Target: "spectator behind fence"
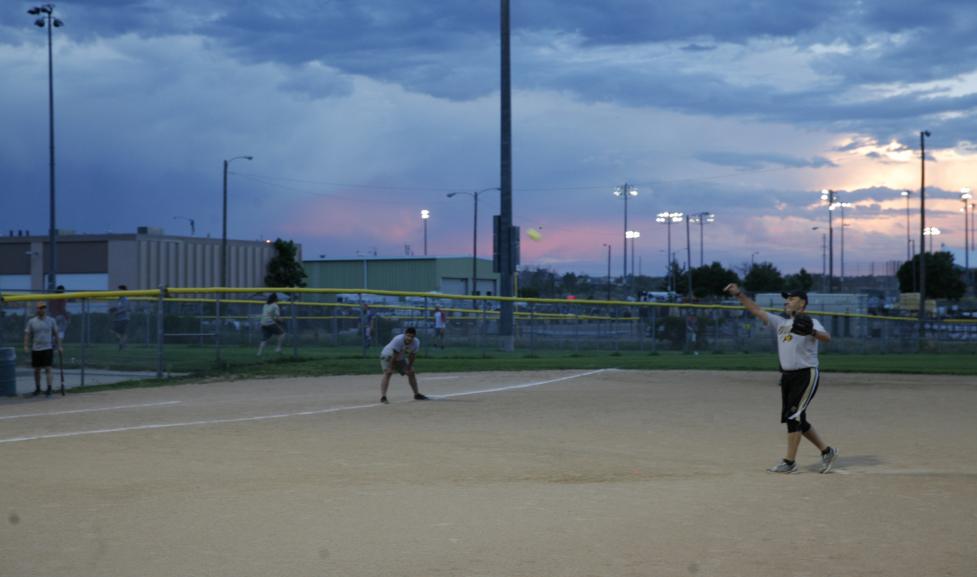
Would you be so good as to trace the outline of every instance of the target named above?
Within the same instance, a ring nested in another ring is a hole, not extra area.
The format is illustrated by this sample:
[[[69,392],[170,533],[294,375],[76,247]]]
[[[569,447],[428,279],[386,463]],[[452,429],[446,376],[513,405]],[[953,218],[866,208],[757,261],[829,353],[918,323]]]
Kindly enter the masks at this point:
[[[118,350],[123,350],[127,344],[127,331],[130,318],[130,305],[126,296],[122,294],[118,299],[115,305],[109,309],[112,320],[112,330],[118,340]],[[124,291],[128,290],[126,285],[119,285],[117,290]]]
[[[70,314],[67,309],[68,299],[54,299],[49,302],[48,311],[50,317],[54,319],[57,325],[59,333],[59,339],[62,344],[70,322]],[[58,285],[56,289],[56,294],[63,294],[66,288],[62,285]]]

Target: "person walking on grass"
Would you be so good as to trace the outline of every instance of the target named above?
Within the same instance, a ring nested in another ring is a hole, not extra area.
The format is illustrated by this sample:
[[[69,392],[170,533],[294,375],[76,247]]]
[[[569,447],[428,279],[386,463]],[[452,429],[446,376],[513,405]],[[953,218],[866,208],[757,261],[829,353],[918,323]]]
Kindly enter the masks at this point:
[[[391,377],[395,371],[403,376],[407,376],[414,395],[414,400],[429,400],[426,396],[419,392],[414,365],[416,354],[420,346],[420,341],[416,336],[416,329],[412,327],[407,327],[402,334],[394,337],[383,349],[380,356],[380,363],[383,374],[381,382],[381,403],[388,404],[387,393]]]
[[[767,471],[789,474],[797,471],[796,457],[802,436],[818,448],[821,453],[820,473],[829,473],[837,458],[838,450],[825,444],[807,419],[806,411],[817,390],[820,378],[818,355],[818,342],[830,342],[831,336],[818,321],[805,313],[809,301],[805,291],[783,292],[785,317],[769,314],[743,293],[734,282],[724,288],[724,292],[737,298],[746,309],[776,333],[781,374],[780,385],[782,394],[781,421],[787,425],[787,450],[783,460]]]
[[[271,293],[266,300],[266,304],[263,305],[260,323],[262,338],[256,355],[261,356],[268,341],[273,337],[277,336],[277,341],[276,352],[281,354],[283,340],[285,336],[285,332],[282,324],[280,308],[277,302],[278,300],[277,293]]]
[[[63,352],[56,321],[47,315],[47,305],[42,302],[37,304],[36,315],[27,322],[24,334],[24,352],[30,354],[34,375],[35,389],[32,396],[38,396],[41,392],[41,374],[42,368],[46,373],[46,380],[47,384],[46,395],[50,396],[52,392],[53,378],[53,355],[55,346],[59,352]]]

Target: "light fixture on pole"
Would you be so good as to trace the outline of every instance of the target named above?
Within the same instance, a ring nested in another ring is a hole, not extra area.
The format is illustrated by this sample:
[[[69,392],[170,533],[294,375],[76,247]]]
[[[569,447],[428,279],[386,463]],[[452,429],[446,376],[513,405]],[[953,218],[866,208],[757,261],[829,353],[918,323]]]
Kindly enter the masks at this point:
[[[931,238],[930,239],[929,253],[933,253],[933,237],[941,235],[942,231],[937,227],[926,227],[923,231],[923,236]]]
[[[699,224],[700,232],[700,267],[704,265],[704,236],[703,229],[705,224],[715,222],[715,216],[713,213],[705,212],[700,212],[689,216],[691,222]]]
[[[222,237],[220,267],[220,286],[226,288],[228,271],[227,268],[227,227],[228,175],[228,168],[231,162],[238,159],[253,160],[253,156],[237,156],[223,161],[223,180]]]
[[[611,243],[602,243],[607,249],[607,301],[611,300]]]
[[[625,182],[623,185],[616,188],[612,193],[616,196],[624,199],[624,225],[625,237],[623,253],[623,274],[622,279],[627,282],[627,242],[628,220],[628,198],[631,196],[638,196],[638,189]]]
[[[670,212],[666,211],[658,214],[656,218],[656,222],[665,224],[667,227],[667,252],[668,258],[667,271],[667,275],[669,291],[674,291],[674,281],[672,273],[672,267],[671,234],[670,230],[672,222],[681,223],[684,219],[684,213],[680,212]]]
[[[39,16],[34,23],[37,27],[46,28],[48,33],[49,123],[49,241],[47,287],[48,292],[54,292],[57,285],[57,242],[56,209],[55,160],[54,100],[53,91],[53,67],[52,28],[64,26],[63,21],[53,16],[54,4],[45,4],[33,7],[26,12],[33,16]]]
[[[447,198],[452,198],[460,194],[471,196],[473,199],[474,210],[473,223],[473,239],[472,270],[472,277],[470,290],[470,294],[474,295],[478,294],[477,283],[477,245],[478,213],[478,203],[479,197],[482,193],[490,191],[500,191],[500,187],[490,187],[478,191],[470,192],[455,192],[447,193]]]
[[[420,215],[423,222],[423,236],[424,256],[428,255],[427,228],[427,222],[430,217],[430,211],[426,209],[422,209],[420,212]]]

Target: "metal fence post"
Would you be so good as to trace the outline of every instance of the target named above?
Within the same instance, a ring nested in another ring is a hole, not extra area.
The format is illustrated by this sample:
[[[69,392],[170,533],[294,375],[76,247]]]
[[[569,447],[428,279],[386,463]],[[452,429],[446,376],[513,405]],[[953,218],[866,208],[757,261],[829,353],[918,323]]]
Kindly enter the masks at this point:
[[[299,333],[298,335],[297,307],[296,301],[297,295],[293,292],[290,296],[290,303],[292,327],[293,359],[297,359],[298,355],[298,341]]]
[[[164,361],[163,357],[164,347],[164,298],[166,293],[166,289],[165,285],[160,285],[157,303],[157,378],[163,378],[163,373]]]
[[[219,367],[222,363],[222,320],[221,299],[222,295],[221,291],[216,293],[215,308],[215,330],[216,358]]]
[[[657,306],[652,306],[651,309],[651,350],[652,354],[657,353]]]
[[[80,386],[85,387],[85,377],[87,362],[87,353],[89,334],[89,299],[83,299],[81,304],[82,312],[81,337],[81,355]]]
[[[529,329],[530,333],[530,354],[535,356],[535,332],[536,332],[534,320],[534,303],[529,303],[530,317]]]

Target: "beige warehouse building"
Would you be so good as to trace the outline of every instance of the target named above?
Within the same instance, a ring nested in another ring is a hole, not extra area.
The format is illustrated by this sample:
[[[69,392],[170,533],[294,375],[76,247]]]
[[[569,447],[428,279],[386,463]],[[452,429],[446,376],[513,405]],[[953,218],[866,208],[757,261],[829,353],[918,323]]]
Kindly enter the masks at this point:
[[[139,227],[135,234],[76,234],[63,230],[58,238],[57,283],[65,286],[69,291],[113,289],[122,283],[132,290],[156,288],[162,285],[173,287],[209,287],[219,285],[221,239],[166,235],[161,228]],[[48,237],[11,232],[8,236],[0,237],[0,291],[43,291],[46,285]],[[263,287],[268,264],[275,254],[274,245],[267,241],[228,240],[228,286]]]

